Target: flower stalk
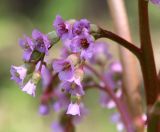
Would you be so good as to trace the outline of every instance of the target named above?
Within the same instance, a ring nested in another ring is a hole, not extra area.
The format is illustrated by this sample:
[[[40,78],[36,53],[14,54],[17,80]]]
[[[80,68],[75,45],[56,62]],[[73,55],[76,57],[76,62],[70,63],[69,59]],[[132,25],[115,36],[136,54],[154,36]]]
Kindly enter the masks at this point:
[[[141,52],[140,48],[139,48],[130,42],[124,39],[118,35],[115,35],[117,34],[110,32],[112,31],[105,30],[101,28],[100,29],[99,33],[96,38],[98,39],[99,38],[107,38],[114,41],[115,42],[119,44],[124,47],[130,51],[138,58],[140,58],[141,54]]]
[[[148,5],[148,1],[143,0],[139,0],[139,19],[140,31],[141,49],[142,53],[140,61],[143,77],[145,86],[146,98],[147,103],[148,121],[148,130],[149,132],[153,131],[158,132],[158,130],[159,120],[155,120],[154,119],[153,117],[154,113],[150,113],[151,109],[153,105],[156,101],[158,97],[159,93],[159,83],[156,71],[155,62],[154,58],[152,45],[150,33],[149,24]],[[154,120],[154,124],[153,121],[153,119]],[[159,117],[158,115],[157,117]]]
[[[140,79],[138,75],[137,59],[136,58],[131,52],[127,50],[123,47],[122,46],[118,46],[120,54],[120,58],[122,63],[123,71],[123,83],[124,99],[128,105],[129,111],[132,117],[136,131],[137,132],[143,132],[144,130],[144,123],[142,120],[141,122],[139,121],[143,114],[142,101],[141,93],[139,92],[140,90]],[[129,41],[132,42],[132,38],[129,25],[128,18],[125,6],[125,4],[124,0],[118,0],[120,1],[114,0],[109,1],[107,0],[108,5],[110,10],[110,12],[113,22],[113,26],[117,34]],[[129,59],[126,59],[126,55],[127,57]],[[119,12],[121,13],[116,13]],[[123,31],[122,29],[123,26]]]
[[[147,104],[149,106],[154,104],[158,96],[157,97],[158,91],[158,81],[155,64],[154,58],[152,45],[150,33],[149,24],[148,7],[148,1],[143,0],[139,0],[139,16],[140,32],[141,50],[142,52],[140,60],[142,71],[143,76],[144,80],[146,96]],[[152,93],[151,91],[152,89]]]

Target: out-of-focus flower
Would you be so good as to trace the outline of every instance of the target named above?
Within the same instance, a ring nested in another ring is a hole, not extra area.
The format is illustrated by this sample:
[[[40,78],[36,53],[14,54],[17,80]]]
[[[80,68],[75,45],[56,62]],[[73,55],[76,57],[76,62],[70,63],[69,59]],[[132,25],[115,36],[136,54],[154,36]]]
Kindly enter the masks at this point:
[[[63,58],[67,58],[71,53],[71,52],[68,47],[67,49],[64,45],[61,49],[60,57],[61,56]]]
[[[107,44],[103,42],[104,43],[100,42],[95,42],[94,46],[93,47],[93,55],[89,61],[94,64],[96,64],[105,65],[112,57],[111,53],[109,52],[108,45]]]
[[[121,87],[122,79],[122,75],[121,77],[122,73],[122,67],[120,63],[116,61],[115,61],[113,62],[109,65],[109,66],[108,70],[105,72],[104,77],[106,80],[109,86],[114,89],[114,88],[118,88]]]
[[[50,82],[52,78],[52,75],[50,71],[47,66],[43,65],[41,70],[42,82],[43,87],[49,86],[48,85]]]
[[[68,107],[67,114],[73,115],[76,116],[74,115],[79,115],[80,117],[80,108],[78,104],[77,103],[73,103],[71,102]]]
[[[122,96],[121,83],[122,85],[122,75],[121,77],[122,71],[122,67],[120,63],[116,61],[114,62],[112,62],[109,66],[108,72],[107,70],[105,74],[104,72],[104,77],[106,81],[106,82],[110,88],[114,91],[116,96],[119,98]],[[114,108],[115,106],[115,104],[111,98],[105,93],[104,92],[100,92],[100,102],[103,108],[104,107],[108,108],[111,109],[109,108]]]
[[[55,71],[56,73],[57,71],[60,80],[65,81],[69,80],[73,77],[74,73],[74,67],[71,61],[69,60],[59,59],[61,60],[55,60],[53,63],[53,68]]]
[[[65,132],[64,129],[59,122],[54,122],[52,125],[52,132]]]
[[[83,103],[81,103],[79,104],[80,110],[80,116],[78,116],[78,115],[73,117],[73,122],[75,125],[81,122],[84,117],[88,114],[88,109],[86,109]]]
[[[116,82],[113,77],[114,77],[114,73],[110,71],[107,71],[104,76],[106,81],[110,88],[115,89],[116,87]]]
[[[120,114],[118,113],[114,113],[111,117],[111,121],[116,124],[116,125],[118,132],[123,132],[124,130],[124,126],[121,120]]]
[[[46,104],[41,104],[39,108],[39,113],[42,115],[47,115],[49,112],[49,106]]]
[[[23,85],[23,82],[27,74],[27,70],[26,67],[22,66],[17,66],[19,67],[15,66],[11,66],[10,72],[11,74],[11,79],[15,81],[17,84],[22,85]]]
[[[160,5],[160,0],[151,0],[152,3],[158,5]]]
[[[55,97],[54,95],[55,100],[53,104],[53,108],[55,112],[59,112],[61,110],[66,110],[70,102],[69,98],[65,93],[60,90],[60,86],[56,89],[55,89],[54,93],[55,91]]]
[[[112,72],[122,74],[123,69],[122,68],[122,64],[121,66],[120,62],[116,61],[112,62],[110,65],[110,67],[109,67]]]
[[[109,109],[115,108],[115,104],[111,98],[107,95],[105,94],[107,93],[101,92],[100,93],[100,102],[101,106]]]

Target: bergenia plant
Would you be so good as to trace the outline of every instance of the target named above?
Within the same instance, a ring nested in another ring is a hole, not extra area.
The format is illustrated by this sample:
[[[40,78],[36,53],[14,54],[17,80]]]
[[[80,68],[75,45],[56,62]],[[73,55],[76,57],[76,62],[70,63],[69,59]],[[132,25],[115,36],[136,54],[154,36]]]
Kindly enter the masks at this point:
[[[52,128],[53,132],[75,132],[75,126],[82,118],[88,114],[88,108],[85,107],[85,102],[83,102],[83,98],[87,90],[95,88],[99,90],[100,99],[100,105],[105,108],[110,109],[117,108],[118,113],[113,113],[110,118],[112,122],[116,124],[117,128],[117,131],[138,132],[143,132],[145,127],[150,132],[160,132],[160,79],[156,71],[149,28],[148,9],[148,4],[151,2],[156,5],[160,5],[160,0],[139,0],[139,21],[141,46],[137,47],[132,43],[121,37],[92,23],[86,19],[74,20],[65,20],[59,15],[57,15],[53,23],[54,30],[46,34],[41,32],[37,29],[33,30],[31,37],[25,36],[19,40],[19,43],[24,52],[23,55],[24,64],[20,66],[11,66],[11,79],[17,83],[22,91],[32,96],[37,96],[38,83],[41,81],[42,91],[40,98],[39,114],[44,115],[49,114],[51,110],[60,113],[59,121],[54,121]],[[123,90],[124,83],[122,80],[123,72],[123,68],[121,64],[118,60],[115,60],[112,54],[109,50],[109,46],[106,42],[96,41],[101,38],[107,38],[126,48],[136,56],[140,63],[142,71],[144,83],[146,102],[145,106],[146,110],[142,114],[135,118],[130,112],[128,107],[129,105],[124,97],[126,93]],[[59,44],[59,40],[63,46],[60,51],[61,55],[57,58],[53,58],[49,61],[45,61],[50,53],[55,50],[54,45]],[[140,125],[142,129],[137,129]]]

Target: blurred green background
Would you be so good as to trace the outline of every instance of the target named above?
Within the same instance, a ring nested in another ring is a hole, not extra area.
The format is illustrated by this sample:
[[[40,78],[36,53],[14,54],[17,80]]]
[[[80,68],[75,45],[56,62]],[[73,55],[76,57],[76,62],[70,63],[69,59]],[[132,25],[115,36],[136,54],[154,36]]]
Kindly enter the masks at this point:
[[[36,99],[31,97],[22,92],[14,82],[10,80],[10,67],[12,64],[17,65],[22,65],[22,51],[18,45],[18,39],[25,34],[30,35],[33,29],[37,28],[46,33],[53,30],[52,24],[54,19],[57,13],[66,19],[75,18],[75,19],[86,18],[100,26],[108,29],[113,30],[113,27],[111,19],[109,15],[108,7],[105,0],[0,0],[0,132],[51,132],[51,127],[52,121],[56,119],[57,115],[52,111],[50,115],[43,117],[38,114],[39,100],[40,93],[39,95],[38,93]],[[116,132],[115,126],[109,120],[109,116],[114,111],[109,111],[105,109],[101,109],[99,106],[98,94],[95,90],[90,90],[86,95],[84,99],[85,105],[90,111],[87,117],[86,116],[82,123],[77,126],[77,132]],[[160,62],[159,56],[160,54],[160,38],[159,40],[160,32],[160,8],[150,4],[150,9],[151,29],[152,37],[154,44],[155,55],[157,68],[158,70]],[[129,21],[131,26],[134,42],[139,43],[138,33],[137,4],[137,0],[129,1],[131,0],[125,0],[129,17]],[[117,48],[114,44],[111,48],[112,52],[117,56]],[[52,52],[56,56],[58,52]]]

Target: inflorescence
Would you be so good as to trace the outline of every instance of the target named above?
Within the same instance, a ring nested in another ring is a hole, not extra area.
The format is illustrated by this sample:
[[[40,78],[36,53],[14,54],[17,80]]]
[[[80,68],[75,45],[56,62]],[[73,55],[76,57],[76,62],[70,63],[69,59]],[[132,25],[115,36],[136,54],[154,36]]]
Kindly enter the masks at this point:
[[[11,79],[15,81],[20,87],[22,91],[32,96],[36,96],[36,87],[41,79],[43,90],[42,88],[41,102],[39,110],[40,114],[44,115],[48,114],[52,106],[55,112],[64,111],[66,114],[73,115],[72,120],[74,124],[89,111],[85,107],[82,101],[82,97],[85,95],[85,91],[92,87],[96,87],[95,83],[96,84],[103,88],[104,83],[95,79],[93,73],[88,69],[88,65],[95,68],[108,83],[109,86],[114,92],[118,99],[122,96],[121,87],[121,80],[122,68],[120,62],[114,61],[112,56],[108,49],[108,45],[104,42],[99,42],[95,41],[95,34],[98,30],[98,26],[91,24],[87,19],[64,21],[61,16],[57,16],[53,24],[55,30],[47,34],[42,34],[39,30],[35,29],[32,33],[32,37],[24,36],[24,38],[19,40],[19,43],[24,52],[23,55],[24,64],[20,66],[11,66]],[[54,45],[58,43],[60,39],[62,43],[62,49],[60,50],[61,56],[56,60],[55,58],[50,61],[46,61],[45,57],[49,56],[49,52]],[[109,96],[104,92],[100,90],[100,102],[102,106],[111,109],[115,107],[115,104]],[[58,131],[58,129],[63,132],[63,128],[62,123],[55,122],[52,127]],[[119,126],[121,124],[120,117],[117,113],[114,117],[114,122],[118,123]],[[117,126],[120,131],[123,127],[123,124],[121,127]]]

